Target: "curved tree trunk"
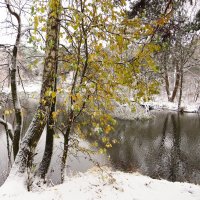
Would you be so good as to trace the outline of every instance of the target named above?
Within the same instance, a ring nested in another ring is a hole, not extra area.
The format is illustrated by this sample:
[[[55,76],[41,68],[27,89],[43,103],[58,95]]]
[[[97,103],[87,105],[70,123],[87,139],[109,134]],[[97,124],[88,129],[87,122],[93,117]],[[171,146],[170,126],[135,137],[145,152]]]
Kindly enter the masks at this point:
[[[18,51],[22,34],[21,31],[21,19],[20,15],[13,10],[10,4],[10,2],[9,0],[5,0],[6,6],[10,14],[16,18],[18,24],[17,29],[17,35],[14,47],[12,51],[11,65],[10,69],[11,83],[11,90],[13,105],[15,112],[16,124],[14,132],[13,144],[13,148],[14,160],[19,150],[19,145],[20,137],[22,129],[23,119],[22,114],[21,107],[17,90],[17,61]]]

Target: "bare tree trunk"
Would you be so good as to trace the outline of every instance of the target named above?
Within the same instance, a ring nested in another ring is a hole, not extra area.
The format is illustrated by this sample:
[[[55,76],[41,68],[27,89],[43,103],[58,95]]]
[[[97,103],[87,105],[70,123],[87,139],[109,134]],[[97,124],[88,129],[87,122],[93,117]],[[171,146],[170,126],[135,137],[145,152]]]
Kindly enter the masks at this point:
[[[45,53],[44,67],[43,76],[43,80],[40,97],[39,105],[31,123],[21,143],[19,153],[18,153],[12,170],[17,173],[25,173],[25,172],[30,155],[34,155],[33,153],[42,133],[47,122],[48,118],[51,108],[53,100],[52,95],[52,87],[54,84],[55,78],[58,47],[59,33],[59,21],[61,10],[61,0],[49,0],[48,4],[49,6],[49,10],[47,22],[46,48]]]
[[[175,83],[173,91],[171,96],[169,100],[170,102],[174,102],[175,97],[176,97],[179,86],[180,80],[180,71],[178,63],[176,63],[176,72]]]
[[[18,24],[17,31],[17,35],[14,47],[12,52],[11,65],[10,69],[11,83],[11,90],[13,105],[15,112],[16,124],[14,132],[13,146],[13,150],[14,158],[14,160],[18,152],[19,148],[20,135],[21,135],[23,121],[21,107],[18,95],[17,88],[16,71],[17,73],[17,61],[18,51],[20,43],[22,33],[21,32],[21,19],[20,15],[13,10],[10,4],[10,2],[9,0],[5,0],[6,6],[10,14],[14,16],[16,19]]]
[[[65,169],[67,157],[69,145],[69,136],[71,131],[72,123],[73,122],[68,121],[67,129],[64,135],[64,147],[62,156],[61,161],[61,181],[63,184],[64,180],[65,174]]]
[[[181,111],[181,104],[182,98],[183,84],[183,66],[181,66],[181,70],[180,71],[181,75],[180,80],[179,96],[178,107],[178,111]]]
[[[167,67],[167,54],[166,56],[167,52],[165,52],[164,55],[164,76],[165,84],[165,88],[167,95],[169,101],[170,99],[170,94],[169,83],[169,79]]]
[[[197,101],[199,97],[200,83],[199,78],[196,82],[198,83],[195,85],[195,89],[194,102],[198,102]]]
[[[88,48],[88,41],[87,32],[85,28],[85,23],[83,18],[81,21],[81,31],[83,34],[80,38],[78,49],[77,58],[77,65],[78,67],[80,63],[81,51],[81,47],[82,41],[84,44],[84,49],[85,59],[83,67],[82,72],[80,72],[80,81],[81,82],[77,83],[78,77],[77,79],[78,75],[79,69],[77,68],[71,90],[71,96],[76,94],[75,89],[82,84],[86,73],[87,72],[88,64],[89,53]],[[67,158],[69,146],[69,138],[72,127],[75,120],[79,115],[82,111],[84,109],[85,103],[83,103],[83,105],[78,114],[76,116],[75,114],[72,108],[71,108],[70,108],[69,116],[67,122],[67,127],[66,131],[64,135],[64,143],[63,154],[61,160],[61,182],[63,182],[64,181],[66,165]],[[80,0],[81,12],[84,16],[84,10],[85,8],[82,0]],[[72,107],[75,102],[74,101],[71,97],[71,106]]]

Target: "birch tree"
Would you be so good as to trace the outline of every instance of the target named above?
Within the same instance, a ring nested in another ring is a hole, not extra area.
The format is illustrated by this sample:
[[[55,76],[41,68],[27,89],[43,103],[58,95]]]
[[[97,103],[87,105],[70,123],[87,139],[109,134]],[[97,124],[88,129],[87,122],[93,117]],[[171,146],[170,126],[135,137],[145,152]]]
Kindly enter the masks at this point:
[[[46,124],[50,112],[53,99],[52,95],[54,82],[55,82],[56,70],[56,63],[58,52],[59,27],[59,21],[61,10],[61,0],[49,0],[48,3],[48,10],[49,8],[47,21],[46,44],[45,53],[44,66],[42,86],[40,96],[39,105],[34,116],[32,121],[20,145],[20,149],[17,155],[15,162],[11,171],[11,175],[13,173],[21,174],[25,174],[27,165],[33,158],[35,148],[38,142]]]
[[[18,13],[17,13],[9,0],[5,0],[5,4],[7,9],[11,16],[11,20],[13,18],[17,21],[16,30],[17,28],[17,33],[16,38],[11,54],[11,65],[9,66],[11,85],[11,91],[12,99],[14,110],[16,122],[15,129],[14,127],[13,139],[11,138],[13,142],[13,148],[14,158],[15,158],[18,152],[19,148],[19,143],[22,130],[23,121],[21,105],[20,103],[19,96],[17,89],[17,73],[18,57],[18,53],[20,45],[20,42],[22,34],[22,28],[20,12]],[[8,123],[3,123],[4,120],[2,119],[1,121],[4,125],[10,136],[11,136],[11,127]]]

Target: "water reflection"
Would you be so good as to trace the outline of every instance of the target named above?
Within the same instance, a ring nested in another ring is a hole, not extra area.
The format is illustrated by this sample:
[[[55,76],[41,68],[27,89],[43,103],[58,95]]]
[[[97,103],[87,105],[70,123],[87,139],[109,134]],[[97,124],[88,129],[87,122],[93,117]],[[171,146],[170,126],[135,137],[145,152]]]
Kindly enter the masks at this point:
[[[79,172],[84,172],[98,163],[104,165],[109,163],[105,155],[91,155],[90,157],[81,152],[77,152],[69,148],[69,153],[67,161],[67,165],[66,169],[68,175]],[[61,133],[60,135],[56,128],[56,130],[59,135],[59,138],[58,136],[54,138],[54,148],[50,166],[47,176],[47,182],[55,184],[61,183],[61,176],[60,172],[61,168],[61,157],[63,149],[63,138]],[[6,179],[8,175],[10,169],[8,156],[7,147],[6,134],[3,126],[0,126],[0,153],[1,151],[0,158],[0,185],[2,185]],[[37,100],[24,99],[22,103],[23,107],[24,120],[23,133],[25,133],[34,114],[37,106]],[[36,154],[34,158],[34,163],[37,167],[41,161],[45,147],[46,129],[44,130],[37,146],[36,150]],[[80,140],[80,145],[85,148],[91,149],[92,148],[89,142]],[[63,113],[59,116],[58,123],[65,123],[66,115]],[[15,116],[11,115],[6,119],[10,122],[14,121],[14,117]],[[58,109],[63,110],[65,109],[60,105],[62,104],[58,104]],[[8,107],[12,107],[9,101],[8,103]]]
[[[154,112],[152,120],[142,121],[132,121],[118,120],[118,124],[114,132],[110,137],[117,138],[120,142],[107,151],[110,158],[110,162],[105,155],[92,156],[94,160],[99,161],[101,165],[110,164],[115,169],[119,169],[125,171],[138,171],[145,175],[155,178],[163,178],[172,181],[185,181],[200,184],[200,169],[199,165],[200,161],[200,136],[199,132],[200,128],[200,117],[196,114],[188,114],[180,115],[176,113]],[[62,138],[56,138],[54,142],[54,152],[48,176],[52,180],[55,185],[60,182],[60,155],[62,151]],[[2,126],[0,126],[0,139],[1,143],[0,148],[0,186],[6,178],[8,167],[9,169],[8,162],[6,140],[6,135]],[[69,157],[67,162],[68,166],[68,172],[72,170],[83,172],[95,165],[86,155],[79,153],[77,159],[73,157]],[[27,109],[24,109],[24,114],[26,118],[24,126],[24,133],[28,126],[36,107],[37,101],[27,101],[23,103]],[[45,133],[44,132],[38,146],[35,162],[39,163],[42,157],[44,149]],[[81,141],[82,145],[91,149],[89,141]],[[65,122],[65,116],[63,115],[60,120]],[[12,121],[12,115],[11,117],[10,121]]]
[[[114,146],[109,152],[111,159],[112,166],[117,169],[120,169],[126,171],[138,171],[143,174],[148,175],[154,178],[163,178],[172,181],[186,181],[200,184],[200,169],[199,165],[200,157],[200,137],[199,132],[200,126],[198,114],[188,114],[180,115],[176,113],[154,113],[155,117],[149,121],[135,121],[135,122],[119,120],[117,129],[114,135],[120,140],[120,143]]]

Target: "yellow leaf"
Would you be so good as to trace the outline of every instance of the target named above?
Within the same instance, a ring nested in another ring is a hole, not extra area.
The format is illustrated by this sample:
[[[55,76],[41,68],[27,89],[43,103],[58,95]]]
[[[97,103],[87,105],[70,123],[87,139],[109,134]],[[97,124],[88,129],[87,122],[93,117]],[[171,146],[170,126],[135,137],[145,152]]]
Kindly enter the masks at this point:
[[[55,98],[56,96],[56,92],[52,92],[52,95],[51,93],[52,98]]]
[[[108,148],[111,148],[112,146],[112,144],[108,142],[105,146]]]
[[[110,125],[107,125],[105,129],[105,133],[108,134],[111,130],[112,129]]]
[[[35,16],[34,19],[34,29],[35,33],[36,33],[39,23],[39,21],[38,16]]]
[[[5,115],[9,115],[10,113],[10,111],[9,110],[5,110],[4,113]]]

